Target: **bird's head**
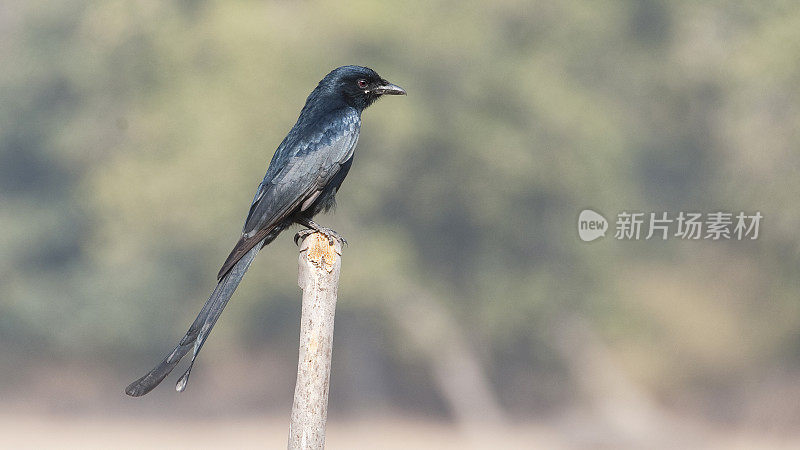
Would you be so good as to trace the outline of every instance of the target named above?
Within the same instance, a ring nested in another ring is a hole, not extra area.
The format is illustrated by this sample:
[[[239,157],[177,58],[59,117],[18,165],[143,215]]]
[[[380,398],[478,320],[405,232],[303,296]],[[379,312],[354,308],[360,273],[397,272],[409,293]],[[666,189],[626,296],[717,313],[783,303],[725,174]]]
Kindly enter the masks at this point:
[[[366,67],[349,65],[337,68],[330,72],[320,83],[319,88],[323,89],[328,96],[338,97],[351,106],[361,111],[372,104],[383,95],[406,95],[406,91],[400,87],[389,82],[381,77],[373,70]]]

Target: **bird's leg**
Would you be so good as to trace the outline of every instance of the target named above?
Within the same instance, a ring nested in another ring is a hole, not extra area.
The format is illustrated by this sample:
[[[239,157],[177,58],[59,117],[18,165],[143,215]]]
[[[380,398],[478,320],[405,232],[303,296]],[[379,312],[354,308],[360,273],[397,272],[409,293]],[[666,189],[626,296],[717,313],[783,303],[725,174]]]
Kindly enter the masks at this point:
[[[338,233],[332,229],[321,226],[309,218],[302,217],[296,220],[297,223],[307,227],[307,229],[300,230],[295,234],[294,239],[296,246],[300,240],[314,233],[320,233],[327,237],[330,245],[333,245],[335,240],[339,240],[342,244],[347,245],[347,241]]]

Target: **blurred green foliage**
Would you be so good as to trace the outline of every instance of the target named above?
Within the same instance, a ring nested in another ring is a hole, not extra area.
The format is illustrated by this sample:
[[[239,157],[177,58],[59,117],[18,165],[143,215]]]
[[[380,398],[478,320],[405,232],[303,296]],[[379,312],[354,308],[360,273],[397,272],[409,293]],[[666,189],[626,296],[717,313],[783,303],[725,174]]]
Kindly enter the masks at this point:
[[[386,317],[384,304],[414,285],[432,291],[467,331],[506,406],[525,410],[569,397],[570,381],[550,342],[554,318],[573,311],[592,320],[632,374],[666,399],[679,392],[722,395],[707,384],[733,389],[764,374],[765,367],[798,368],[798,272],[800,87],[800,10],[793,2],[541,1],[410,2],[390,7],[380,2],[85,1],[5,2],[0,7],[0,322],[0,362],[9,371],[11,356],[103,361],[127,379],[159,357],[183,331],[214,285],[214,273],[236,240],[250,200],[275,148],[294,121],[308,92],[330,69],[343,64],[365,64],[408,90],[408,97],[383,100],[367,111],[353,169],[340,194],[337,214],[319,219],[347,237],[337,327],[347,352],[364,351],[396,387],[386,395],[410,405],[431,390],[415,356]],[[209,342],[210,354],[239,342],[252,351],[267,342],[289,361],[295,359],[297,324],[296,249],[286,235],[261,253]],[[762,238],[755,242],[616,242],[609,238],[590,245],[576,239],[577,213],[587,205],[612,217],[619,211],[762,211]],[[346,374],[364,369],[358,364],[337,369]]]

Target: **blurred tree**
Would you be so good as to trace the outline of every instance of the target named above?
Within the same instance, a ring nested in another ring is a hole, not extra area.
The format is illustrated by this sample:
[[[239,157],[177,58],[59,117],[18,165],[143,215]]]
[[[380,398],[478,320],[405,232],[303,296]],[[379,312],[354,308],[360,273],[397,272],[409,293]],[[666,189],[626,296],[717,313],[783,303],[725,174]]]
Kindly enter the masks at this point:
[[[468,354],[503,408],[528,412],[577,402],[575,364],[553,340],[563,317],[579,316],[599,339],[586,345],[617,359],[633,383],[643,383],[659,398],[693,402],[711,380],[732,390],[767,365],[797,365],[798,227],[800,208],[795,207],[797,154],[800,11],[789,1],[746,6],[736,2],[673,3],[664,1],[590,2],[412,2],[388,15],[379,2],[139,2],[82,0],[35,3],[8,0],[0,10],[0,229],[0,354],[7,370],[18,374],[16,354],[103,361],[122,373],[149,365],[192,317],[213,285],[215,271],[235,241],[252,194],[276,145],[295,119],[310,86],[335,65],[368,64],[408,89],[407,100],[368,111],[354,167],[341,193],[339,214],[325,219],[352,241],[342,276],[339,319],[347,321],[352,347],[379,357],[367,363],[342,348],[357,364],[334,364],[333,382],[344,392],[381,397],[401,408],[457,408],[426,367],[426,353],[409,342],[407,325],[392,319],[404,296],[422,287],[434,310],[448,315]],[[623,208],[649,211],[761,209],[769,224],[758,242],[711,245],[704,243],[580,243],[574,229],[577,213],[588,205],[610,216]],[[276,362],[293,361],[298,309],[293,246],[286,237],[259,257],[208,349],[243,343],[248,349],[270,345]],[[363,383],[373,390],[348,389],[347,383]]]

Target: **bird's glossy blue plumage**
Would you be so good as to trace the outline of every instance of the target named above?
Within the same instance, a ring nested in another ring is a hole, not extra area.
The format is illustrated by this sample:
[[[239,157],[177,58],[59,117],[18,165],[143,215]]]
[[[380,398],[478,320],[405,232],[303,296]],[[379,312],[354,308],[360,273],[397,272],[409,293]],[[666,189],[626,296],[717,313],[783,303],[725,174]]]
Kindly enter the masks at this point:
[[[218,285],[181,341],[163,361],[147,374],[128,386],[126,393],[133,396],[140,396],[149,392],[163,380],[189,351],[193,350],[192,363],[179,380],[177,388],[180,392],[185,388],[195,359],[219,316],[261,247],[271,242],[286,228],[296,222],[321,230],[311,219],[315,214],[327,210],[334,203],[334,197],[351,166],[360,130],[362,111],[381,96],[405,94],[404,90],[386,81],[371,69],[358,66],[343,66],[332,71],[324,77],[308,97],[296,123],[275,151],[264,178],[258,187],[243,228],[242,236],[228,257],[218,275]],[[330,234],[331,230],[321,231]]]

